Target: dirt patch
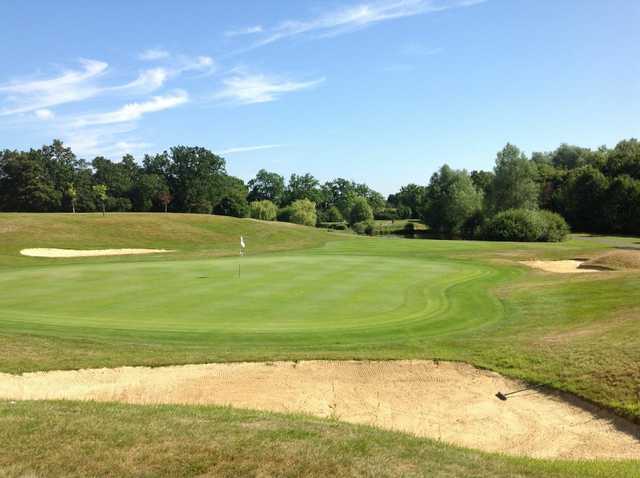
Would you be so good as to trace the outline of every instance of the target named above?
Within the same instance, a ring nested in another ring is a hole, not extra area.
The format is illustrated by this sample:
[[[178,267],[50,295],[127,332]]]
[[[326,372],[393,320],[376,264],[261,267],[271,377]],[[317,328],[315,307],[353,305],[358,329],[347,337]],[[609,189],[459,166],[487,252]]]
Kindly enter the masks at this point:
[[[487,451],[536,457],[577,459],[592,458],[640,458],[640,432],[638,428],[610,415],[597,413],[550,395],[530,390],[512,396],[506,401],[500,401],[494,396],[497,391],[507,392],[524,388],[522,383],[464,364],[423,361],[362,362],[350,361],[306,361],[302,362],[240,363],[178,366],[155,368],[138,367],[29,373],[20,376],[0,374],[0,399],[64,399],[112,401],[140,404],[213,404],[288,413],[304,413],[401,431]]]
[[[589,266],[588,262],[577,260],[558,260],[552,261],[532,260],[530,261],[521,261],[521,263],[533,268],[547,272],[560,273],[588,273],[601,272],[603,268],[600,268]]]
[[[21,255],[33,257],[56,258],[90,257],[103,256],[128,255],[174,252],[170,250],[160,249],[111,249],[89,250],[61,249],[49,248],[30,248],[19,251]]]
[[[585,262],[585,266],[592,267],[596,267],[614,270],[636,270],[640,269],[640,251],[636,250],[615,250],[617,251],[612,251]]]

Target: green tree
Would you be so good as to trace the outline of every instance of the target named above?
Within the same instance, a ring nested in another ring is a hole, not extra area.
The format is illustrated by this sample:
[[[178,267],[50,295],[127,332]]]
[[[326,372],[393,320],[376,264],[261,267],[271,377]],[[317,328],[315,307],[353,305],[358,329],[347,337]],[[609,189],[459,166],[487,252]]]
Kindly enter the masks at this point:
[[[423,220],[435,232],[449,236],[459,236],[466,221],[479,211],[482,207],[483,193],[477,190],[466,170],[454,170],[446,165],[432,176],[425,195],[424,211]]]
[[[97,184],[93,186],[93,190],[96,197],[101,204],[102,210],[103,215],[107,214],[105,210],[108,197],[107,190],[107,186],[103,184]]]
[[[66,190],[66,194],[69,199],[72,206],[72,211],[75,215],[76,211],[76,210],[75,206],[77,197],[77,190],[74,184],[70,183],[69,184]]]
[[[349,223],[352,225],[356,223],[365,222],[371,222],[373,219],[373,212],[371,207],[368,202],[364,197],[359,196],[354,199],[352,208],[349,215]]]
[[[284,205],[290,204],[299,199],[307,199],[318,204],[321,199],[321,192],[318,180],[309,173],[302,175],[292,174],[287,185],[284,192],[283,201]]]
[[[26,152],[22,152],[6,150],[0,154],[0,210],[9,211],[29,211],[38,212],[59,210],[61,205],[62,192],[56,189],[55,185],[48,175],[42,159],[41,151],[33,150]]]
[[[421,205],[424,201],[425,187],[413,183],[402,187],[398,193],[389,196],[388,201],[390,205],[398,209],[399,216],[405,219],[416,218],[420,218],[420,209]]]
[[[251,202],[259,200],[268,200],[279,206],[282,202],[285,190],[285,185],[284,178],[280,175],[261,168],[256,175],[256,177],[248,182],[249,189],[248,200]]]
[[[289,221],[298,224],[309,226],[315,226],[317,222],[316,204],[306,199],[302,199],[293,202],[289,207]]]
[[[273,221],[276,219],[278,211],[277,206],[272,202],[268,200],[261,200],[259,201],[255,201],[250,203],[250,216],[255,219],[263,220],[268,221]]]
[[[569,172],[566,177],[556,196],[557,202],[563,215],[576,230],[597,232],[606,230],[608,222],[607,217],[608,213],[605,209],[609,185],[609,181],[603,173],[591,166],[585,166]]]
[[[174,196],[174,205],[180,212],[211,213],[213,206],[218,204],[223,197],[226,172],[224,159],[201,147],[176,146],[171,149],[168,157],[169,165],[165,164],[162,157],[149,162],[155,166],[166,167],[169,187]]]
[[[344,220],[344,218],[339,209],[335,206],[332,206],[326,211],[324,219],[327,222],[331,222],[336,223],[345,221]]]
[[[536,180],[536,168],[516,146],[508,144],[497,154],[496,165],[494,169],[495,176],[488,199],[489,210],[495,212],[511,209],[538,209],[539,186]]]
[[[247,196],[248,192],[247,188],[242,180],[238,178],[230,176],[224,176],[221,181],[221,197],[218,202],[214,207],[213,212],[217,214],[235,217],[247,217],[249,214],[249,205],[247,201]]]

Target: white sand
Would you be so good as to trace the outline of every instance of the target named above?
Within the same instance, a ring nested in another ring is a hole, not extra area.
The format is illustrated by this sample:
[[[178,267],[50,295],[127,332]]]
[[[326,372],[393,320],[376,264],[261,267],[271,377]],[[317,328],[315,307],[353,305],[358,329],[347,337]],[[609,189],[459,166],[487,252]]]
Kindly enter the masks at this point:
[[[104,256],[127,255],[161,253],[174,252],[170,250],[160,249],[112,249],[90,250],[58,249],[52,248],[31,248],[27,249],[22,249],[19,254],[32,257],[57,258],[89,257]]]
[[[0,374],[0,398],[17,400],[34,399],[60,399],[114,401],[138,404],[213,404],[288,413],[304,413],[405,432],[487,451],[536,457],[573,459],[618,458],[640,458],[640,429],[611,415],[572,404],[557,397],[531,390],[511,396],[507,401],[500,401],[494,396],[497,391],[507,392],[524,388],[522,383],[465,364],[417,361],[369,362],[343,361],[319,361],[193,365],[154,368],[138,367],[29,373],[21,376]]]

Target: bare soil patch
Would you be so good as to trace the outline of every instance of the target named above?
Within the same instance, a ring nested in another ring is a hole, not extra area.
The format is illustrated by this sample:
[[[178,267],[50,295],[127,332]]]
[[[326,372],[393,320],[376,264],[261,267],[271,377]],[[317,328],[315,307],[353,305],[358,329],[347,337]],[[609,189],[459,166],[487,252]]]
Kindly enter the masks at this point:
[[[569,273],[573,274],[580,273],[588,273],[601,272],[603,268],[591,267],[587,261],[573,260],[556,260],[552,261],[532,260],[530,261],[521,261],[521,263],[533,268],[547,272],[560,273]]]
[[[101,256],[128,255],[162,253],[172,252],[173,251],[162,249],[111,249],[89,250],[62,249],[50,248],[30,248],[28,249],[22,249],[19,253],[25,256],[35,257],[54,258],[92,257]]]
[[[300,362],[240,363],[177,366],[156,368],[134,367],[29,373],[22,375],[0,374],[0,398],[17,400],[60,399],[114,401],[138,404],[211,404],[289,413],[304,413],[405,432],[487,451],[536,457],[577,459],[614,458],[640,458],[640,431],[637,427],[615,416],[564,400],[560,397],[532,390],[513,395],[505,402],[494,397],[497,391],[507,392],[524,388],[525,384],[465,364],[424,361],[393,361],[371,362],[343,361],[304,361]]]

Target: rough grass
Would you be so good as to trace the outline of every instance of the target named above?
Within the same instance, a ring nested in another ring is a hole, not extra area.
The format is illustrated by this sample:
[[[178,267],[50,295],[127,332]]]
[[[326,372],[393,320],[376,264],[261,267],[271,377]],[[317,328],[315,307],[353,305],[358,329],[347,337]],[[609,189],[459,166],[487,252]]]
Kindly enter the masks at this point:
[[[430,477],[555,478],[636,477],[640,472],[639,462],[567,462],[512,458],[453,447],[439,442],[375,429],[308,417],[272,414],[215,407],[147,406],[67,402],[0,402],[0,477],[49,476],[85,477],[90,476],[136,477],[141,476],[167,477],[190,476],[236,477],[240,476],[319,477],[335,476],[406,477]]]
[[[596,257],[586,262],[585,265],[587,266],[613,270],[640,270],[640,249],[636,250],[619,250],[611,251]]]

